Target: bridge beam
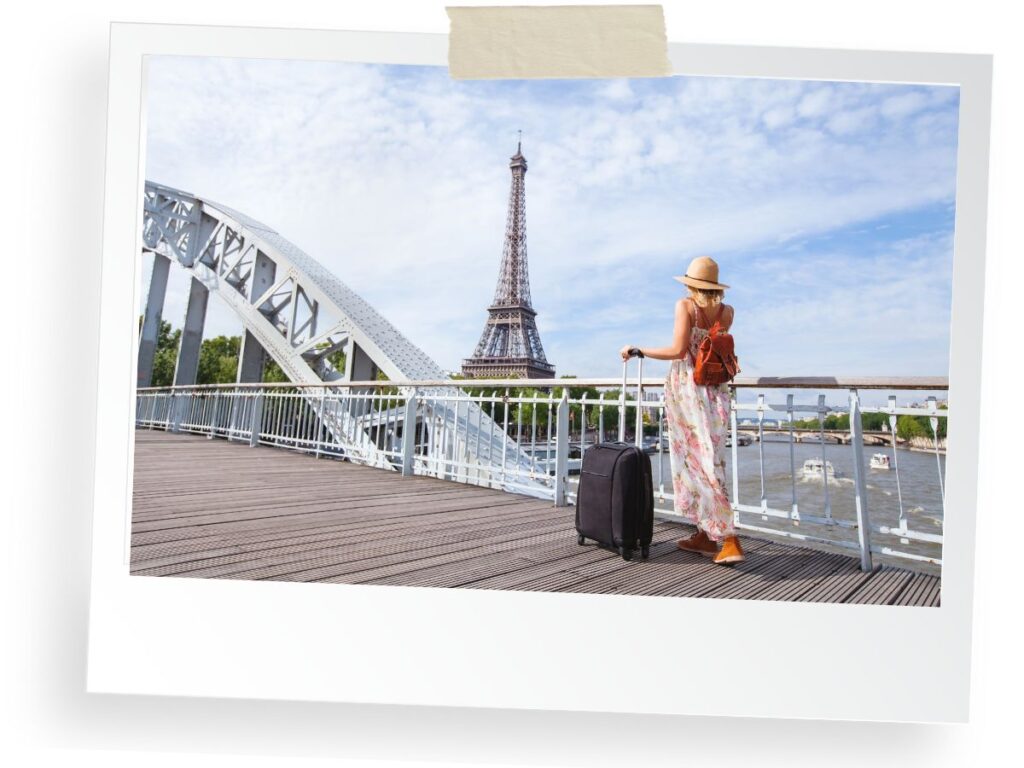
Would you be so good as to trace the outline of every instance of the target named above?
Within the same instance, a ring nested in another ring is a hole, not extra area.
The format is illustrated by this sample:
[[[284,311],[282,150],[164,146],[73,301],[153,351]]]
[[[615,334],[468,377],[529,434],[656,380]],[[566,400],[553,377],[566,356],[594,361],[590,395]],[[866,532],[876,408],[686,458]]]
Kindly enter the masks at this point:
[[[345,381],[371,381],[376,380],[379,371],[378,367],[366,352],[356,343],[354,339],[350,338],[345,361]],[[370,411],[371,405],[369,399],[359,398],[353,404],[353,413],[359,417]],[[370,393],[370,389],[353,389],[352,393]]]
[[[240,383],[262,383],[264,369],[268,355],[264,347],[247,328],[243,336],[239,359],[236,381]],[[257,251],[248,287],[250,303],[256,303],[274,283],[276,274],[276,264],[261,251]]]
[[[137,372],[137,387],[147,387],[151,386],[155,355],[166,292],[170,265],[170,258],[153,252],[154,261],[141,330]]]
[[[210,290],[200,281],[192,277],[184,326],[182,333],[175,372],[174,385],[179,386],[195,385],[196,381],[206,312]]]
[[[379,368],[365,351],[352,340],[350,340],[345,362],[345,380],[350,381],[370,381],[375,380],[378,374]]]
[[[266,350],[249,330],[245,330],[242,340],[236,379],[237,383],[262,383],[267,356]]]

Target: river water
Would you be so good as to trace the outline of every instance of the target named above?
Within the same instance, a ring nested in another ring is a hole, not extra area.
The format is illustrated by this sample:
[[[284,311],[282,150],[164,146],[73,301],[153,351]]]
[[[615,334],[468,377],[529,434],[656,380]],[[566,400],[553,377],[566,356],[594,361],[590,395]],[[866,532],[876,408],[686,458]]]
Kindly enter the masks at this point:
[[[945,477],[945,457],[940,455],[937,463],[935,454],[898,449],[899,489],[895,466],[889,470],[867,469],[868,514],[872,525],[898,526],[901,495],[910,531],[941,535],[943,519],[942,493],[940,488],[938,463]],[[833,519],[856,521],[853,473],[853,448],[848,445],[826,444],[824,457],[834,466],[835,474],[828,487]],[[769,508],[786,511],[791,508],[793,490],[789,442],[764,442],[765,492]],[[797,475],[796,490],[798,509],[803,515],[825,516],[825,486],[821,477],[813,479],[803,478],[801,469],[805,460],[822,458],[821,443],[797,443],[792,446]],[[759,468],[759,443],[737,448],[739,471],[739,503],[760,506],[761,480]],[[760,515],[740,512],[740,521],[768,528],[854,542],[857,531],[833,526],[826,527],[803,521],[797,528],[792,522],[771,517],[765,522]],[[941,559],[941,545],[924,542],[903,543],[895,536],[872,534],[872,544],[937,559]],[[660,485],[671,494],[671,472],[668,453],[651,455],[656,497]],[[875,561],[936,573],[939,568],[903,558],[875,555]],[[732,450],[726,449],[728,494],[734,503]],[[893,466],[892,448],[864,446],[865,464],[873,453],[887,453]],[[656,502],[657,507],[671,511],[671,500]]]

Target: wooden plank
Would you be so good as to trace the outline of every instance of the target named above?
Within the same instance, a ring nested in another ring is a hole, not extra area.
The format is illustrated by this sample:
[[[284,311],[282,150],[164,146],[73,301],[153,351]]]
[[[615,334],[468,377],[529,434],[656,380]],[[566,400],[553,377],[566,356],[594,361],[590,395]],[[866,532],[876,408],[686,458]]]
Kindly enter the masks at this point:
[[[154,544],[133,546],[132,561],[142,563],[156,557],[198,552],[224,545],[240,545],[248,549],[256,545],[263,545],[269,548],[302,541],[314,542],[340,531],[370,538],[385,533],[392,537],[407,535],[422,529],[442,528],[445,524],[470,521],[482,525],[496,522],[517,520],[524,515],[546,512],[550,504],[543,502],[530,504],[511,497],[506,504],[492,504],[488,510],[475,515],[466,514],[479,511],[477,505],[467,508],[454,503],[439,507],[425,506],[391,515],[364,515],[350,514],[350,510],[324,510],[329,516],[322,521],[284,528],[262,528],[256,531],[235,527],[227,533]]]
[[[695,562],[691,559],[687,566],[688,578],[678,580],[660,590],[659,594],[667,596],[702,597],[738,582],[747,583],[772,571],[773,566],[778,566],[778,561],[772,556],[778,553],[778,545],[770,541],[753,539],[748,537],[744,546],[746,558],[744,562],[729,566],[719,566],[705,560]],[[681,553],[688,558],[694,556]]]
[[[440,502],[463,499],[461,494],[454,493],[445,496],[433,495],[428,497],[400,495],[392,498],[382,495],[371,500],[358,500],[352,504],[345,499],[337,500],[339,507],[324,507],[317,505],[310,509],[297,510],[291,506],[283,509],[296,514],[265,515],[257,517],[241,516],[237,519],[218,522],[133,533],[133,544],[149,544],[199,538],[224,532],[242,530],[257,531],[283,529],[298,529],[315,527],[318,514],[324,513],[326,521],[344,513],[352,520],[385,519],[401,519],[409,516],[410,509],[423,510],[441,508]],[[488,499],[488,506],[505,508],[527,502],[521,497],[504,494],[507,499]],[[466,505],[454,504],[458,508]]]
[[[436,537],[438,531],[443,531],[446,538],[458,542],[470,539],[486,532],[515,531],[526,525],[549,520],[546,511],[527,510],[486,521],[460,519],[438,526],[432,521],[415,521],[400,529],[392,525],[369,527],[336,526],[328,531],[319,531],[312,535],[302,535],[267,541],[224,542],[235,547],[238,557],[225,558],[221,556],[234,553],[217,553],[223,547],[207,548],[191,548],[167,554],[160,553],[137,561],[133,556],[132,567],[141,571],[187,563],[212,564],[217,563],[253,561],[290,553],[314,554],[319,551],[358,544],[368,544],[386,541],[393,545],[406,543],[413,548],[421,546],[426,539]]]
[[[936,577],[924,574],[915,574],[903,590],[892,603],[893,605],[916,606],[931,606],[936,596],[938,581]]]
[[[821,602],[842,603],[862,586],[874,574],[860,570],[860,564],[853,560],[848,567],[840,569],[830,576],[823,579],[808,591],[799,596],[796,600],[803,602]]]
[[[681,551],[675,545],[679,536],[677,532],[666,541],[665,546],[652,551],[650,566],[642,570],[619,568],[575,586],[569,590],[589,593],[663,595],[677,589],[710,579],[719,581],[733,579],[737,574],[735,566],[714,565],[711,558],[693,553]],[[767,546],[767,542],[750,542],[744,553]]]
[[[913,577],[913,573],[886,566],[882,566],[873,572],[870,579],[864,582],[859,589],[847,598],[846,602],[853,604],[879,604],[886,605],[891,603]]]
[[[565,535],[549,545],[517,550],[511,559],[500,567],[491,567],[485,562],[478,563],[467,569],[457,569],[452,566],[439,566],[430,573],[424,585],[492,589],[509,589],[520,583],[561,572],[565,572],[589,563],[605,560],[618,560],[618,554],[606,549],[602,549],[591,543],[581,547],[577,544],[575,529],[565,530]],[[660,541],[656,534],[654,542]]]
[[[287,573],[308,571],[392,553],[400,553],[411,559],[413,553],[426,551],[441,546],[460,546],[488,536],[501,539],[526,529],[532,529],[549,519],[541,513],[519,525],[504,525],[495,532],[489,529],[479,530],[467,527],[433,536],[414,539],[367,538],[358,532],[346,532],[312,546],[307,543],[294,546],[282,547],[279,551],[258,549],[254,551],[218,557],[189,560],[187,555],[176,563],[152,567],[140,567],[137,572],[141,575],[189,575],[194,577],[283,578],[287,580],[318,580],[314,578],[288,578]],[[565,524],[559,521],[553,527],[563,529]]]
[[[571,508],[555,508],[551,502],[433,478],[402,477],[386,471],[273,448],[155,432],[136,441],[132,558],[132,573],[203,578],[240,578],[462,588],[827,602],[939,605],[941,582],[938,577],[887,566],[867,574],[860,572],[856,558],[768,538],[742,537],[748,560],[733,567],[716,566],[707,558],[677,550],[674,541],[694,530],[688,526],[658,521],[650,561],[623,562],[614,552],[577,544]]]

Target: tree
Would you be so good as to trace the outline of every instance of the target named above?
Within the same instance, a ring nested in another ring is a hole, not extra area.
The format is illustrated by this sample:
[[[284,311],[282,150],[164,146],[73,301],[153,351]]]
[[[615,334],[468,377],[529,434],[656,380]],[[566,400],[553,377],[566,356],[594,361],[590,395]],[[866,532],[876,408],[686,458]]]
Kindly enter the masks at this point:
[[[281,383],[290,381],[277,363],[268,355],[265,358],[262,381],[268,383]]]
[[[589,400],[596,400],[599,396],[598,390],[594,387],[581,386],[577,387],[567,386],[569,400],[576,400],[585,398]],[[570,404],[569,408],[570,416],[570,423],[573,429],[582,429],[583,406],[579,404]],[[597,429],[600,408],[596,405],[588,404],[586,411],[587,424],[589,428]],[[576,379],[576,375],[563,375],[559,379]],[[561,397],[560,387],[555,393],[557,397]]]
[[[156,387],[172,386],[173,382],[181,333],[181,329],[172,329],[169,322],[161,320],[159,326],[151,380],[151,386]]]
[[[908,414],[900,415],[897,421],[897,436],[899,439],[908,440],[915,437],[925,437],[930,435],[930,428],[921,423],[922,417],[916,417]]]
[[[862,414],[862,425],[864,430],[871,431],[880,431],[887,427],[888,423],[888,415],[884,413],[870,412],[866,412]]]
[[[221,336],[204,340],[201,345],[196,383],[200,385],[233,383],[237,381],[237,373],[241,342],[241,336]]]

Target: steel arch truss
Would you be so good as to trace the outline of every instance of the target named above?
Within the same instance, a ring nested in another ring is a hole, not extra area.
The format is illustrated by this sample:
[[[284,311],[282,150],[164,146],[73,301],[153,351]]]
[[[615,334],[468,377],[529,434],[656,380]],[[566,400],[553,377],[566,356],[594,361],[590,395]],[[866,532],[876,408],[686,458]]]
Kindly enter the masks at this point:
[[[292,382],[306,384],[371,380],[380,371],[390,380],[438,380],[448,378],[439,365],[400,333],[398,329],[328,270],[266,225],[230,208],[147,180],[144,193],[142,233],[143,249],[174,260],[230,307],[252,335]],[[478,461],[494,465],[498,460],[529,465],[529,459],[503,430],[476,406],[453,408],[447,398],[456,394],[455,389],[439,388],[418,393],[424,405],[466,425],[467,445],[451,447],[453,451],[471,452]],[[367,414],[326,412],[317,407],[318,395],[309,394],[310,405],[349,455],[380,467],[394,466],[370,441],[363,426]],[[338,370],[329,359],[338,350],[346,353],[345,371]]]

